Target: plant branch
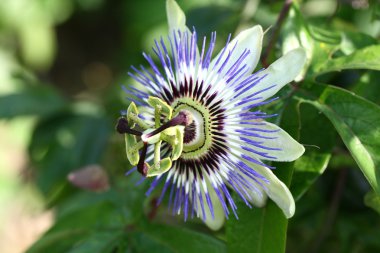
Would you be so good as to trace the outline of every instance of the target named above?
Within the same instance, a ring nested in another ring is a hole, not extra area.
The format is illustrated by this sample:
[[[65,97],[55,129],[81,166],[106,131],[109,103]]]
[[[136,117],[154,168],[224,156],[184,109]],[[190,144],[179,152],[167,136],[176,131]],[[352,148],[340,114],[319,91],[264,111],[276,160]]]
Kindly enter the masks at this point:
[[[275,25],[269,42],[267,47],[263,54],[262,60],[262,64],[265,68],[269,66],[268,61],[268,59],[274,47],[275,43],[277,40],[282,26],[293,2],[293,0],[285,0],[284,4],[279,15]]]

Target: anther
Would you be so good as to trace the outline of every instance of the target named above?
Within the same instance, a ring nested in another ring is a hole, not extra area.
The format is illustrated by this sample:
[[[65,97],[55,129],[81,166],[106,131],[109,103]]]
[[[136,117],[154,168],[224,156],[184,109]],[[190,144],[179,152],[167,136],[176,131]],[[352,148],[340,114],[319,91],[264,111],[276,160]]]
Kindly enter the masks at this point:
[[[142,134],[142,132],[132,129],[128,126],[128,120],[124,117],[120,117],[118,120],[118,121],[115,128],[116,128],[116,131],[121,134],[125,134],[126,133],[138,136],[141,136]]]

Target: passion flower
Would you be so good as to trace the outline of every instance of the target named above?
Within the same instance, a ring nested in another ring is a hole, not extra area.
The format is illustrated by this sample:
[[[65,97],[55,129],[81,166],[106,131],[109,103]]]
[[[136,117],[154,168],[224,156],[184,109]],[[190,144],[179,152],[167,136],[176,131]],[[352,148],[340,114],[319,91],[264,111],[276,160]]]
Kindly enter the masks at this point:
[[[146,177],[154,177],[149,193],[162,181],[163,187],[159,203],[168,191],[169,203],[174,213],[183,212],[184,218],[196,216],[202,218],[209,227],[215,230],[221,227],[231,211],[236,215],[236,206],[230,192],[234,190],[247,205],[264,206],[268,195],[282,210],[287,218],[292,217],[295,211],[294,199],[286,186],[272,172],[273,168],[263,161],[293,161],[303,154],[305,148],[275,124],[264,121],[271,116],[257,109],[277,98],[271,98],[275,93],[299,74],[305,62],[305,51],[300,48],[289,52],[267,68],[252,74],[259,60],[262,44],[263,32],[261,26],[255,26],[240,33],[232,41],[228,38],[225,47],[213,58],[213,54],[217,33],[212,33],[209,41],[204,37],[198,50],[198,40],[195,28],[191,31],[185,25],[185,15],[174,0],[167,0],[167,11],[169,26],[169,35],[167,40],[156,41],[153,50],[157,58],[157,64],[149,54],[143,54],[150,67],[132,68],[130,75],[138,82],[138,86],[125,88],[131,104],[119,120],[116,131],[125,135],[128,160],[134,165],[136,170]]]

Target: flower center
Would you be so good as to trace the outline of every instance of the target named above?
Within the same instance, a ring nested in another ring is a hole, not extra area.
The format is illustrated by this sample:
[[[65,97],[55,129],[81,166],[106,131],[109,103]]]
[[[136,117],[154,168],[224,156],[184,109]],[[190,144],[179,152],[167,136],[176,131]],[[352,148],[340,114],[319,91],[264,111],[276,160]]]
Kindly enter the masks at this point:
[[[185,127],[184,137],[184,141],[183,150],[181,156],[182,159],[193,159],[198,158],[207,153],[211,145],[211,120],[209,110],[201,103],[191,98],[187,97],[182,97],[175,100],[171,105],[173,109],[173,115],[177,114],[181,111],[188,111],[192,115],[193,121],[192,123]]]

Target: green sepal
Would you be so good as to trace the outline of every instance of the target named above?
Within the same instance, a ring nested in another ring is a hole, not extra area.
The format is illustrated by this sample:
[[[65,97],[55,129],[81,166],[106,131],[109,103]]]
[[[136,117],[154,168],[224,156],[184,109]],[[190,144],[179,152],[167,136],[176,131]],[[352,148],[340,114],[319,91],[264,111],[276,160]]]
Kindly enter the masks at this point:
[[[154,164],[150,167],[148,167],[148,171],[146,177],[150,177],[160,175],[168,171],[172,166],[172,160],[168,157],[163,159],[158,163],[160,164]]]
[[[140,157],[138,152],[139,148],[139,146],[136,139],[136,136],[128,134],[125,134],[126,151],[127,157],[131,165],[137,165],[138,162]]]
[[[171,119],[172,115],[172,109],[167,103],[160,99],[159,98],[150,96],[147,101],[149,105],[150,105],[157,110],[162,114],[164,114],[169,119]]]

